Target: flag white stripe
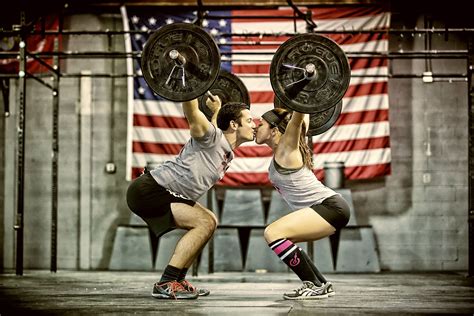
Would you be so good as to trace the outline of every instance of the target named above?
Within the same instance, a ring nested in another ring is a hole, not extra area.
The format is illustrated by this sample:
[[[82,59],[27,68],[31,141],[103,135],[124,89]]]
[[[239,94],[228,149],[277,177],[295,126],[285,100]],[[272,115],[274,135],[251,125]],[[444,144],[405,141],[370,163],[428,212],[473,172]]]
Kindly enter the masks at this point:
[[[389,122],[386,121],[379,122],[358,124],[336,125],[323,134],[313,136],[313,143],[325,142],[342,141],[356,139],[362,139],[374,137],[381,137],[389,135]],[[190,133],[188,129],[153,128],[149,127],[142,127],[134,126],[133,131],[133,140],[141,142],[158,142],[162,144],[184,144],[190,139]],[[255,143],[253,142],[249,142],[248,144]]]
[[[244,49],[246,50],[235,50],[240,53],[229,55],[223,56],[223,60],[231,60],[234,65],[268,64],[270,64],[274,54],[276,52],[277,48],[273,49],[259,50]],[[384,40],[379,40],[375,41],[372,41],[361,43],[348,44],[339,46],[347,53],[354,52],[377,52],[382,53],[387,52],[388,48],[388,41]]]
[[[163,100],[139,100],[135,99],[134,102],[134,113],[138,115],[149,115],[173,117],[180,117],[184,118],[184,114],[181,103],[172,102]]]
[[[372,76],[386,76],[388,73],[387,67],[375,67],[371,68],[352,71],[350,75],[359,75],[363,74],[368,77],[361,77],[351,76],[350,85],[374,83],[387,81],[387,77],[369,77]],[[246,87],[251,88],[251,91],[256,92],[273,92],[269,76],[263,77],[239,77],[243,82]]]
[[[389,109],[389,100],[387,94],[378,94],[374,95],[360,96],[348,98],[343,98],[343,104],[342,113],[353,113],[355,112],[366,111],[384,109]]]
[[[322,169],[324,165],[324,162],[335,162],[340,161],[344,162],[345,167],[352,167],[365,165],[369,165],[389,163],[391,160],[391,153],[390,148],[382,148],[378,149],[373,149],[356,151],[331,153],[317,154],[314,157],[314,166],[318,169]]]
[[[312,137],[313,143],[319,143],[351,140],[371,138],[382,137],[389,136],[389,121],[382,121],[380,122],[370,123],[356,124],[340,125],[336,125],[324,133]]]

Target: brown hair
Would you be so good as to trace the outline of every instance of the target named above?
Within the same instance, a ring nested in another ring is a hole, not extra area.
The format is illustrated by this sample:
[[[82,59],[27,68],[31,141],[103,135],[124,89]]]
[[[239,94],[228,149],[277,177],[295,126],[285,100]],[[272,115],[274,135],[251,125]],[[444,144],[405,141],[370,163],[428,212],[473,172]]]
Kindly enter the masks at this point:
[[[283,108],[275,108],[263,114],[262,117],[273,127],[278,128],[281,133],[285,132],[289,121],[291,118],[291,112]],[[306,126],[304,120],[302,123],[300,136],[299,143],[299,149],[302,156],[304,165],[311,170],[313,169],[312,152],[310,149],[306,140]]]
[[[224,104],[219,111],[218,115],[216,120],[218,128],[224,131],[228,129],[231,121],[233,120],[239,124],[241,124],[242,111],[248,109],[249,109],[249,105],[239,102],[229,102]]]

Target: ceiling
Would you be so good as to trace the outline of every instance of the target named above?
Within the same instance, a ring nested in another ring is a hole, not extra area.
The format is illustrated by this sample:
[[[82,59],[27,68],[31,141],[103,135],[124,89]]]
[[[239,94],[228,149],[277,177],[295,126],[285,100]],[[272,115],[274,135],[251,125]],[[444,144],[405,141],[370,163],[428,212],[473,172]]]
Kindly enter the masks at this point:
[[[14,24],[20,24],[20,12],[24,12],[26,17],[26,23],[31,22],[39,17],[47,15],[56,14],[92,13],[97,12],[118,12],[118,7],[123,4],[130,6],[190,6],[197,7],[199,0],[129,0],[125,1],[109,0],[15,0],[6,0],[10,2],[0,12],[0,30],[11,30]],[[448,2],[444,2],[424,0],[311,0],[293,0],[293,3],[298,6],[352,5],[382,4],[387,5],[393,10],[408,14],[431,12],[435,14],[450,15],[454,19],[464,18],[469,21],[474,20],[469,9],[467,4],[469,0],[452,0]],[[220,7],[225,6],[237,8],[244,7],[266,6],[271,7],[288,5],[287,0],[200,0],[204,7]]]

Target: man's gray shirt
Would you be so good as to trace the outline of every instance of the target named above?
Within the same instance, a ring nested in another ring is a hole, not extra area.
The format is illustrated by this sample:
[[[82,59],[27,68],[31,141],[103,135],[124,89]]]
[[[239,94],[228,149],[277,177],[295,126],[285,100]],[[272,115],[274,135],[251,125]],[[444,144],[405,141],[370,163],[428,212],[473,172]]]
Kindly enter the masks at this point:
[[[150,172],[157,183],[167,189],[172,193],[181,195],[186,198],[195,201],[206,192],[217,182],[224,177],[225,172],[234,156],[231,146],[220,129],[209,123],[209,128],[203,137],[197,138],[191,138],[184,146],[175,158],[167,161],[157,167]]]

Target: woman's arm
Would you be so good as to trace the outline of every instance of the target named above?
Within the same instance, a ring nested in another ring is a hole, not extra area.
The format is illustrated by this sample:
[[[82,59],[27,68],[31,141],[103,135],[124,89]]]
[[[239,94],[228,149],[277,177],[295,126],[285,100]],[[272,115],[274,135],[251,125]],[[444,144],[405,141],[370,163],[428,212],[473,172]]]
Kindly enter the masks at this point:
[[[303,158],[299,150],[299,144],[300,138],[302,131],[301,127],[304,121],[309,123],[309,115],[307,114],[301,113],[294,111],[285,131],[285,133],[281,136],[275,156],[276,161],[283,167],[292,168],[296,168],[301,167],[303,162]]]

